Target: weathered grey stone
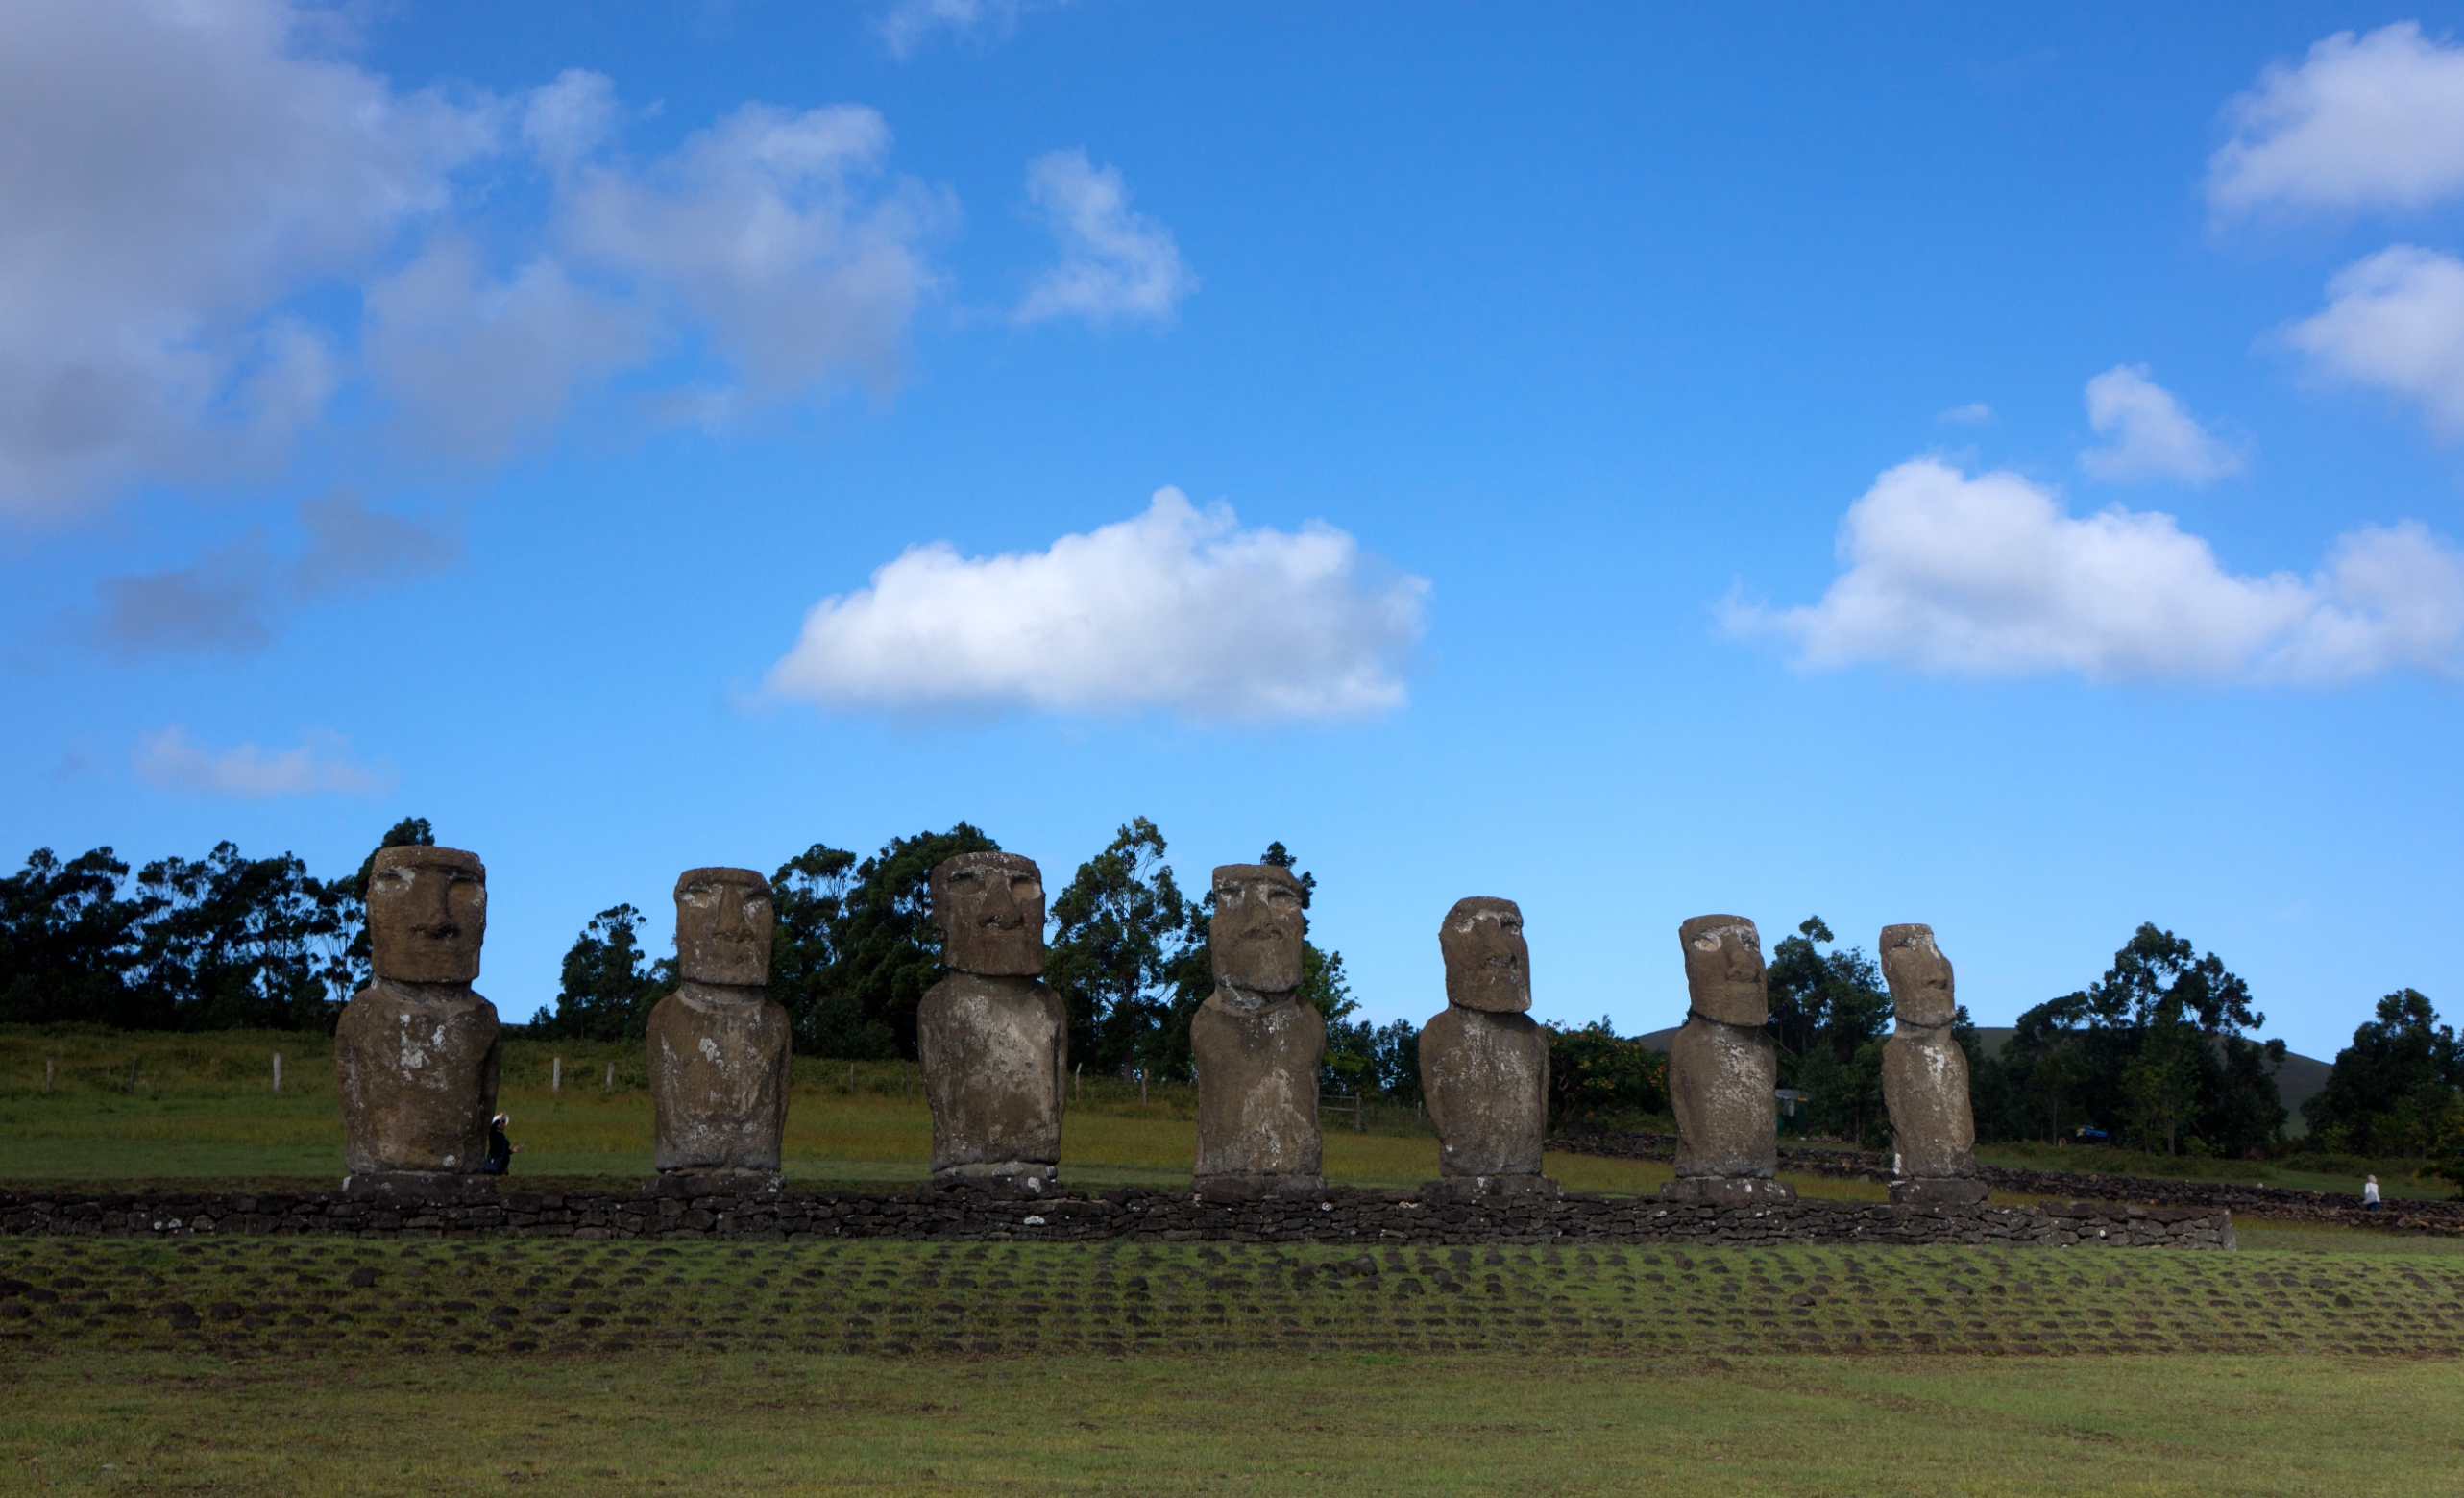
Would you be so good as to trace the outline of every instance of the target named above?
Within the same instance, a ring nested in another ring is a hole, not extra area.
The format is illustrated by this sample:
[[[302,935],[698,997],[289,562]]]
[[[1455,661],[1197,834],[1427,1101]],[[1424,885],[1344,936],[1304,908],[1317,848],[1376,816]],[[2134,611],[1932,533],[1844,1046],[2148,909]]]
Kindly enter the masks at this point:
[[[1911,1025],[1930,1027],[1949,1025],[1955,1019],[1957,1005],[1952,966],[1939,949],[1930,927],[1922,924],[1895,924],[1883,927],[1879,945],[1880,961],[1897,1019]]]
[[[485,1159],[488,1122],[495,1110],[500,1062],[500,1029],[495,1007],[468,986],[477,975],[486,917],[485,870],[477,856],[457,849],[405,846],[379,851],[373,865],[366,903],[374,979],[346,1005],[334,1037],[337,1084],[346,1135],[346,1167],[354,1178],[401,1174],[475,1175]]]
[[[496,1195],[498,1181],[496,1176],[427,1171],[381,1171],[351,1174],[344,1179],[343,1194],[349,1198],[427,1202],[485,1199]]]
[[[1318,1075],[1325,1045],[1325,1024],[1314,1006],[1298,997],[1305,929],[1303,887],[1288,871],[1272,865],[1232,865],[1214,870],[1210,946],[1217,987],[1192,1019],[1192,1057],[1198,1072],[1198,1134],[1193,1174],[1202,1181],[1217,1177],[1220,1191],[1287,1191],[1313,1188],[1321,1178],[1322,1142],[1317,1116]]]
[[[932,1169],[941,1177],[1012,1177],[1033,1187],[1057,1175],[1067,1073],[1066,1015],[1061,999],[1041,982],[1045,896],[1037,864],[1017,854],[983,852],[958,855],[936,867],[930,877],[934,921],[942,932],[944,963],[953,971],[928,991],[917,1009],[919,1061],[934,1125]]]
[[[1447,1003],[1453,1008],[1501,1013],[1522,1013],[1530,1009],[1529,956],[1520,906],[1507,899],[1476,896],[1460,900],[1450,910],[1441,926],[1440,941],[1445,967]]]
[[[1679,926],[1690,1001],[1689,1019],[1671,1043],[1670,1092],[1681,1140],[1674,1156],[1677,1180],[1662,1191],[1665,1197],[1683,1200],[1786,1199],[1793,1190],[1773,1181],[1776,1164],[1776,1051],[1763,1025],[1768,1017],[1767,982],[1757,929],[1744,918],[1719,915],[1692,918]]]
[[[1301,980],[1305,928],[1305,890],[1290,871],[1271,864],[1220,866],[1213,872],[1212,890],[1215,903],[1210,921],[1210,955],[1217,987],[1252,995],[1287,994],[1296,990]]]
[[[1987,1182],[1972,1178],[1907,1178],[1893,1180],[1889,1187],[1890,1200],[1896,1205],[1929,1206],[1967,1205],[1986,1201],[1989,1193]]]
[[[1549,1050],[1546,1033],[1526,1015],[1450,1007],[1424,1025],[1418,1043],[1423,1091],[1429,1115],[1440,1135],[1440,1174],[1446,1178],[1539,1174],[1548,1111]]]
[[[1883,1049],[1883,1079],[1886,1104],[1891,1119],[1895,1147],[1893,1199],[1926,1204],[1981,1199],[1983,1194],[1962,1195],[1976,1171],[1969,1075],[1965,1056],[1950,1028],[1957,1013],[1953,969],[1925,924],[1885,926],[1879,944],[1884,973],[1892,995],[1897,1026]]]
[[[654,1115],[654,1165],[659,1171],[731,1171],[774,1178],[780,1170],[791,1071],[791,1021],[784,1008],[766,996],[773,921],[771,892],[765,877],[750,869],[708,868],[686,871],[674,887],[680,984],[652,1009],[646,1044]]]
[[[1674,1165],[1678,1177],[1743,1177],[1769,1181],[1776,1167],[1776,1051],[1770,1037],[1760,1029],[1725,1024],[1696,1015],[1672,1038],[1670,1054],[1671,1092],[1680,1138]]]
[[[1313,1004],[1288,994],[1254,1008],[1236,1008],[1226,1002],[1227,990],[1217,989],[1192,1019],[1192,1053],[1199,1079],[1198,1138],[1194,1176],[1278,1177],[1276,1190],[1311,1188],[1320,1181],[1323,1141],[1317,1116],[1318,1075],[1325,1045],[1325,1023]]]
[[[1053,1178],[1059,1159],[1066,1078],[1066,1020],[1062,1000],[1036,977],[956,972],[929,989],[917,1011],[918,1050],[933,1124],[932,1170],[938,1175]]]
[[[1685,920],[1680,928],[1691,1013],[1729,1025],[1756,1028],[1767,1022],[1769,1012],[1767,978],[1758,931],[1752,921],[1736,916],[1711,915]]]
[[[1518,1173],[1503,1175],[1445,1177],[1423,1184],[1418,1194],[1425,1201],[1468,1203],[1502,1197],[1556,1198],[1563,1193],[1557,1181],[1536,1173]]]
[[[929,878],[934,921],[944,934],[943,963],[949,970],[989,976],[1041,977],[1045,955],[1043,936],[1045,898],[1038,866],[1021,855],[988,851],[956,855],[936,866]]]

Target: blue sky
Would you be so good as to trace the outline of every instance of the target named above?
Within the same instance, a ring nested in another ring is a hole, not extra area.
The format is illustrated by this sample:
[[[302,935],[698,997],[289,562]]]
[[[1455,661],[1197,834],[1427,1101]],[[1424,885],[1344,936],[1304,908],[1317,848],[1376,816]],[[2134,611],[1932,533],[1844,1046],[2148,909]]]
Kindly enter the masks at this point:
[[[1344,952],[1369,1015],[1419,1020],[1442,1006],[1436,923],[1466,894],[1524,904],[1542,1016],[1653,1030],[1683,1015],[1678,921],[1734,911],[1775,939],[1813,912],[1867,948],[1884,922],[1930,921],[1985,1023],[2086,983],[2148,919],[2224,957],[2294,1048],[2326,1056],[2396,986],[2464,1009],[2453,943],[2464,525],[2464,56],[2457,10],[2244,5],[2010,12],[1052,4],[367,6],[231,4],[31,4],[0,44],[0,682],[10,704],[0,848],[199,853],[220,837],[340,872],[404,814],[487,859],[495,899],[482,990],[518,1017],[553,998],[557,958],[591,914],[624,899],[665,921],[673,873],[975,822],[1061,882],[1132,816],[1154,818],[1186,884],[1280,838],[1320,877],[1316,937]]]

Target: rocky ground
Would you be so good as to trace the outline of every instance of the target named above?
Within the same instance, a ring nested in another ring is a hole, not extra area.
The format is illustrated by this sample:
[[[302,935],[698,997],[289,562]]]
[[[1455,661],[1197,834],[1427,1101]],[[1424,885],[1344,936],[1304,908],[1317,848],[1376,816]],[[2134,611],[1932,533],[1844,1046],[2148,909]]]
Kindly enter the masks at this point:
[[[680,1348],[926,1355],[1199,1353],[1283,1348],[1349,1351],[1634,1354],[1917,1350],[2045,1354],[2123,1351],[2464,1353],[2464,1262],[2332,1254],[2234,1255],[1976,1247],[1691,1249],[1598,1246],[1348,1249],[1311,1244],[598,1243],[510,1239],[473,1241],[131,1240],[25,1238],[0,1241],[0,1358],[77,1348],[184,1349],[242,1360],[336,1351],[440,1359],[501,1353],[544,1357],[608,1357]]]

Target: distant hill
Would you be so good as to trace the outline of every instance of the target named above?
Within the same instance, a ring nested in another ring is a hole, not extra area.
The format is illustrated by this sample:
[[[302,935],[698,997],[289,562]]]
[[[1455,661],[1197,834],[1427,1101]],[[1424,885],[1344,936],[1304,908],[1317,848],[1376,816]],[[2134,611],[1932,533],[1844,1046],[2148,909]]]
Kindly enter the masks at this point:
[[[2289,1052],[2277,1075],[2280,1096],[2288,1114],[2286,1132],[2297,1139],[2306,1133],[2306,1126],[2301,1110],[2302,1104],[2324,1089],[2331,1069],[2331,1063]],[[2015,1032],[2012,1026],[1978,1028],[1981,1048],[1988,1056],[1995,1056]],[[1671,1027],[1639,1037],[1647,1046],[1666,1051],[1677,1030]]]

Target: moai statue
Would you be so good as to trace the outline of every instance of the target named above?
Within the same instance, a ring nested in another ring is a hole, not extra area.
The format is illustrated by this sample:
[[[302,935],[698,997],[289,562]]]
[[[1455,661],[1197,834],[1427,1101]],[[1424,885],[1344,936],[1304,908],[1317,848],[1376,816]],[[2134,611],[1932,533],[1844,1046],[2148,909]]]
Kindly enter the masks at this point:
[[[1471,896],[1454,904],[1439,930],[1449,1006],[1423,1027],[1418,1043],[1423,1091],[1440,1136],[1440,1180],[1424,1189],[1424,1195],[1473,1196],[1515,1192],[1555,1193],[1556,1184],[1540,1175],[1548,1107],[1549,1051],[1547,1037],[1526,1013],[1530,1005],[1528,952],[1519,907],[1510,900]]]
[[[1319,1075],[1327,1033],[1317,1008],[1300,995],[1305,927],[1302,885],[1286,869],[1258,863],[1214,869],[1210,949],[1216,987],[1193,1018],[1191,1040],[1200,1093],[1194,1175],[1201,1193],[1222,1197],[1311,1192],[1322,1189],[1322,1142],[1317,1114]]]
[[[657,1002],[647,1021],[646,1053],[654,1117],[654,1190],[695,1194],[746,1190],[776,1191],[781,1180],[783,1134],[791,1084],[791,1020],[784,1007],[766,995],[773,925],[772,891],[763,875],[751,870],[715,867],[688,870],[674,887],[679,986]]]
[[[346,1006],[334,1035],[337,1082],[346,1134],[347,1194],[430,1197],[490,1193],[496,1180],[481,1173],[499,1085],[501,1036],[496,1008],[470,987],[478,974],[486,917],[485,872],[476,854],[450,848],[412,846],[385,848],[375,855],[365,901],[374,978]]]
[[[952,971],[924,995],[917,1012],[917,1040],[923,1081],[933,1118],[932,1172],[941,1178],[1004,1178],[1037,1192],[1056,1176],[1061,1137],[1067,1044],[1065,1009],[1060,997],[1043,983],[1045,898],[1038,867],[1025,856],[976,851],[946,859],[930,873],[932,918],[943,935],[943,963]]]
[[[1881,966],[1892,997],[1896,1025],[1883,1051],[1883,1084],[1895,1142],[1894,1177],[1890,1188],[1892,1202],[1918,1205],[1964,1204],[1985,1200],[1987,1184],[1977,1179],[1968,1068],[1964,1053],[1950,1029],[1957,1013],[1952,964],[1939,951],[1929,925],[1900,924],[1883,927],[1880,940]]]
[[[1769,1016],[1766,972],[1756,926],[1742,917],[1716,915],[1692,918],[1679,926],[1690,998],[1689,1018],[1670,1045],[1671,1091],[1680,1137],[1675,1162],[1676,1179],[1662,1190],[1664,1199],[1697,1201],[1765,1201],[1792,1198],[1794,1190],[1773,1179],[1776,1163],[1776,1047],[1764,1027]]]

